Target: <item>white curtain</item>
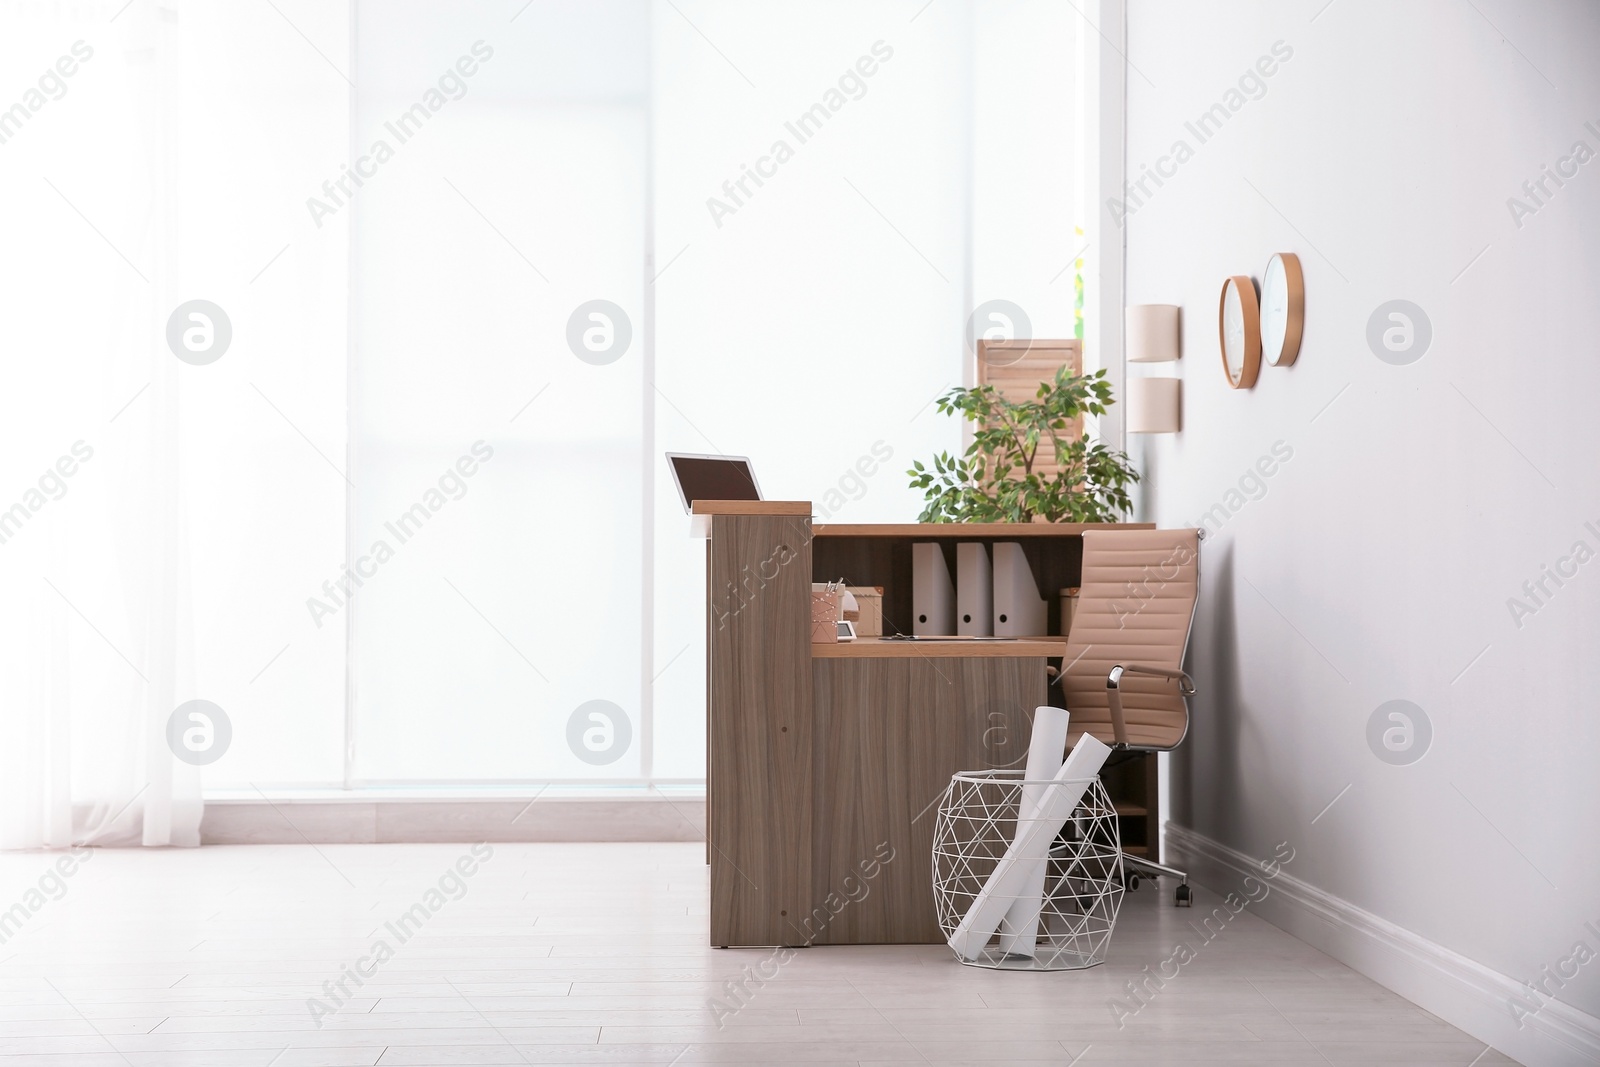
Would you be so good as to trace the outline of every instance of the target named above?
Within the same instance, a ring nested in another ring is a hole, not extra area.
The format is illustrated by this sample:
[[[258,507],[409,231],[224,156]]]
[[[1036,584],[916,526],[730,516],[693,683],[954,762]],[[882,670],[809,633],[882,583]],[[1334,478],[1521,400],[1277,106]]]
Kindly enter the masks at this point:
[[[0,10],[0,68],[10,72],[0,102],[0,181],[7,227],[0,255],[0,359],[0,657],[0,848],[199,844],[202,782],[226,766],[249,768],[253,751],[269,749],[270,698],[251,676],[289,631],[271,607],[288,588],[312,589],[342,556],[342,494],[307,489],[316,448],[342,458],[342,418],[318,416],[321,407],[342,413],[342,290],[317,287],[326,259],[342,257],[341,238],[307,237],[301,202],[330,157],[311,159],[317,149],[343,144],[307,122],[277,145],[265,117],[333,107],[343,133],[344,90],[316,54],[274,71],[253,68],[251,41],[293,28],[183,2],[14,5]],[[177,357],[167,338],[176,308],[198,298],[223,308],[232,340],[215,363]],[[175,757],[167,727],[178,706],[196,698],[216,703],[231,721],[215,735],[223,758],[203,767]],[[339,371],[321,405],[297,403],[296,389],[319,388],[303,333],[337,330]],[[331,84],[311,109],[296,85],[314,64]],[[317,649],[307,648],[294,669],[316,675]],[[255,275],[278,248],[299,242],[271,265],[277,277]],[[233,150],[242,136],[257,142],[254,153]]]

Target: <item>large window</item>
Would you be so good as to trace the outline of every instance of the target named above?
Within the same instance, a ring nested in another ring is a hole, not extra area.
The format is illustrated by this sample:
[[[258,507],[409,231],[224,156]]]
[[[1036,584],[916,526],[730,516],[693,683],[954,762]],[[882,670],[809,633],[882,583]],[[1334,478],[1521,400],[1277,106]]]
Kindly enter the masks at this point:
[[[376,0],[358,4],[354,144],[404,140],[353,200],[350,552],[394,550],[351,602],[352,775],[358,782],[496,781],[639,776],[646,407],[642,309],[649,203],[650,6],[639,0],[532,5],[511,23],[503,3],[437,5]],[[579,317],[578,355],[567,342],[573,312],[597,299],[622,310]],[[593,701],[606,702],[597,721],[583,714],[576,749],[565,740],[570,714]]]
[[[88,433],[99,457],[50,516],[56,535],[4,553],[43,574],[80,570],[60,591],[104,630],[104,647],[85,631],[60,669],[84,676],[72,699],[95,700],[136,682],[112,652],[150,640],[147,618],[178,619],[164,636],[182,666],[149,701],[211,698],[232,716],[233,749],[201,772],[208,791],[332,787],[487,787],[535,782],[692,782],[704,776],[704,543],[693,540],[661,454],[670,450],[750,455],[767,497],[810,500],[830,520],[910,521],[921,507],[903,472],[913,459],[962,444],[961,427],[933,410],[936,395],[971,378],[970,332],[1022,327],[1041,337],[1074,336],[1075,256],[1085,244],[1079,190],[1079,15],[1053,0],[860,0],[781,5],[715,0],[291,0],[239,7],[171,0],[161,16],[114,22],[95,2],[4,47],[27,69],[47,67],[81,35],[99,50],[64,95],[1,146],[0,186],[53,214],[35,242],[55,278],[76,271],[82,293],[42,284],[21,259],[6,267],[7,290],[41,310],[37,328],[10,327],[21,349],[81,353],[81,365],[40,366],[36,399],[9,412],[39,447],[17,461],[17,480]],[[231,349],[207,367],[176,362],[152,326],[195,297],[220,304],[231,318]],[[120,570],[113,529],[170,546],[165,574]],[[97,403],[71,406],[65,384],[91,363],[111,368]],[[12,581],[47,629],[62,607],[31,571]],[[56,328],[85,304],[109,310],[78,336]],[[72,223],[71,247],[51,236]]]

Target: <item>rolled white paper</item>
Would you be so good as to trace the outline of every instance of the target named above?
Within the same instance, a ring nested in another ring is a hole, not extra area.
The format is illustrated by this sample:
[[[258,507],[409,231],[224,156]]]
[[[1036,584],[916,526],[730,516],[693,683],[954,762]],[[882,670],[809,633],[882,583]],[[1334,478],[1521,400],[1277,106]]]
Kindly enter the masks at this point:
[[[1035,816],[1038,803],[1047,787],[1044,783],[1054,778],[1061,768],[1068,729],[1069,715],[1067,710],[1053,706],[1039,706],[1035,710],[1025,776],[1027,784],[1023,785],[1012,846],[1016,846],[1026,826]],[[1032,862],[1033,866],[1017,898],[1012,901],[1000,925],[1002,951],[1031,957],[1035,955],[1038,924],[1046,876],[1049,844],[1047,840],[1044,852],[1020,857]]]
[[[1034,818],[1002,857],[947,943],[964,959],[976,959],[983,951],[1013,899],[1019,894],[1033,866],[1025,857],[1048,853],[1049,846],[1070,816],[1109,755],[1110,747],[1086,734],[1080,739],[1052,782],[1045,787]]]

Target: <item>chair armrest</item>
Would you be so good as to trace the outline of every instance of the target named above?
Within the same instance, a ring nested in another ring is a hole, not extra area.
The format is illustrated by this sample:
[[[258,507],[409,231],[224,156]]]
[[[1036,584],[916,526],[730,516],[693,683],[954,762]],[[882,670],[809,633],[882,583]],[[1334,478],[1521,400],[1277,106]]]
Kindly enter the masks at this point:
[[[1113,690],[1118,689],[1122,675],[1126,673],[1132,673],[1165,678],[1179,682],[1182,695],[1186,697],[1195,695],[1197,690],[1192,678],[1182,671],[1135,664],[1126,664],[1113,667],[1108,675],[1107,688]]]
[[[1125,672],[1163,678],[1178,682],[1180,694],[1185,698],[1195,695],[1196,689],[1193,680],[1184,672],[1137,664],[1115,665],[1108,673],[1107,682],[1108,700],[1114,735],[1117,743],[1126,746],[1128,742],[1120,693],[1120,683]]]

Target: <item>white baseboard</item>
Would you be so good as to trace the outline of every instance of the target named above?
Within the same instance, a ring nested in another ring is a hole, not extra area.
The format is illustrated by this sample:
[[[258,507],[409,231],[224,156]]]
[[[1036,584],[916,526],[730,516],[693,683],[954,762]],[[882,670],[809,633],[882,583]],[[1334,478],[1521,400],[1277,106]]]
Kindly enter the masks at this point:
[[[680,842],[705,840],[705,797],[670,797],[656,793],[629,797],[464,798],[454,799],[288,798],[207,800],[200,830],[202,845],[237,844],[488,842]]]
[[[1578,1067],[1600,1063],[1600,1019],[1554,999],[1522,1018],[1520,1027],[1511,1010],[1512,1003],[1536,1004],[1536,998],[1518,981],[1359,908],[1281,870],[1270,882],[1271,892],[1252,908],[1252,912],[1528,1067]],[[1187,869],[1194,881],[1221,893],[1238,888],[1246,874],[1261,879],[1264,860],[1255,859],[1192,830],[1169,822],[1165,828],[1171,863]]]

